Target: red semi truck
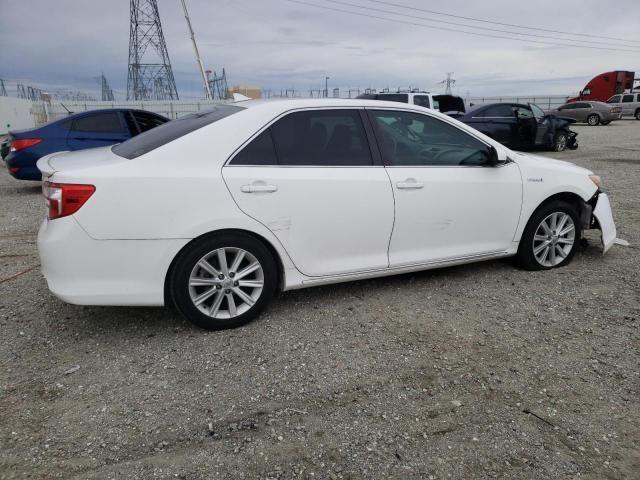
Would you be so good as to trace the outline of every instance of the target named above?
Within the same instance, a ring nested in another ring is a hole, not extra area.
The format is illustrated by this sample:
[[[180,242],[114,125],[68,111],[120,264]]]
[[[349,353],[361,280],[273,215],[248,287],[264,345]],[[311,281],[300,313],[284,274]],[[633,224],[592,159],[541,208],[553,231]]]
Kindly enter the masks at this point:
[[[606,102],[611,96],[631,90],[634,85],[634,77],[635,73],[630,71],[613,71],[600,74],[590,80],[581,92],[579,96],[567,99],[568,102],[584,101],[588,100]]]

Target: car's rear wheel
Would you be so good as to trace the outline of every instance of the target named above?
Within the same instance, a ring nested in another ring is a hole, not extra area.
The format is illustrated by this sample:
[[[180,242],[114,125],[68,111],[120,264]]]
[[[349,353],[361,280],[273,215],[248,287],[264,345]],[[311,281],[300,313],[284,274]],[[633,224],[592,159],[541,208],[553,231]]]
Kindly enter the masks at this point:
[[[566,131],[561,131],[557,132],[554,138],[554,143],[553,147],[554,151],[559,152],[563,151],[566,149],[568,140],[568,135]]]
[[[567,265],[576,253],[581,237],[581,228],[578,214],[572,205],[560,200],[548,202],[540,207],[531,217],[522,235],[516,259],[521,266],[530,270],[541,270],[561,267]]]
[[[180,254],[171,277],[171,294],[177,308],[188,320],[205,329],[216,330],[238,327],[252,320],[264,310],[276,292],[278,272],[275,260],[267,248],[258,240],[250,236],[225,233],[225,234],[206,236],[196,241]]]
[[[587,117],[587,121],[588,125],[593,126],[595,126],[599,124],[600,122],[600,117],[596,114],[592,114]]]
[[[636,109],[634,117],[635,115],[636,120],[640,120],[640,109]]]

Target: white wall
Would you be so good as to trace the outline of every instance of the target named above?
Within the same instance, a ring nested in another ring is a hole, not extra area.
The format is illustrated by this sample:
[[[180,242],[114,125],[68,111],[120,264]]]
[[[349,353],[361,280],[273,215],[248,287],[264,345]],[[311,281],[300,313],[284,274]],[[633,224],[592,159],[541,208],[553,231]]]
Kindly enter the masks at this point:
[[[35,118],[32,112],[33,101],[29,100],[9,97],[0,96],[0,134],[5,134],[10,130],[15,130],[31,128],[35,127]],[[10,127],[6,127],[9,123]]]

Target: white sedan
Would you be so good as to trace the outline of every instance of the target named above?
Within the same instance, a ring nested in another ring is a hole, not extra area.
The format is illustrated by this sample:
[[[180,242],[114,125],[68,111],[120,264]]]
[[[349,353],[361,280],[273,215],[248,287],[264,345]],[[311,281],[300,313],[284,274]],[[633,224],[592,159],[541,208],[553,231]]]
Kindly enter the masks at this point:
[[[526,269],[548,269],[566,265],[577,251],[583,229],[600,228],[605,253],[617,236],[607,195],[599,189],[600,179],[591,172],[570,163],[516,153],[452,118],[415,105],[365,100],[301,99],[243,102],[180,118],[112,147],[48,155],[38,162],[50,211],[39,232],[38,244],[43,272],[52,293],[67,302],[86,305],[173,305],[198,326],[210,329],[236,327],[256,317],[279,291],[388,275],[511,256]]]

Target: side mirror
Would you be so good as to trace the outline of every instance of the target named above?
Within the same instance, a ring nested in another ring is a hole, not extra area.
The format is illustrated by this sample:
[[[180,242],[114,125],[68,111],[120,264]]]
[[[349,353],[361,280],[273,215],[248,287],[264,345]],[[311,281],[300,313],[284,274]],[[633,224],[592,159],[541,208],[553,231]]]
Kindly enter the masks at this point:
[[[501,163],[502,163],[500,159],[497,151],[495,147],[493,146],[489,146],[487,150],[487,164],[490,166],[495,166]]]

